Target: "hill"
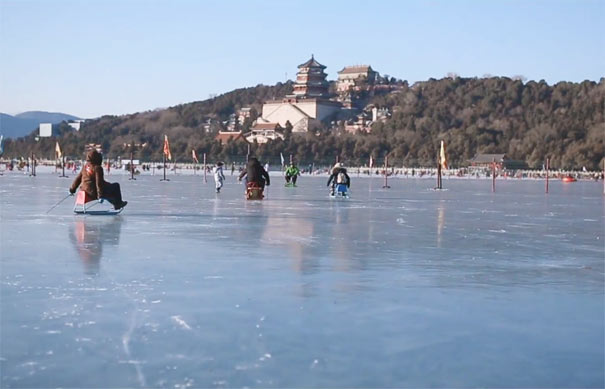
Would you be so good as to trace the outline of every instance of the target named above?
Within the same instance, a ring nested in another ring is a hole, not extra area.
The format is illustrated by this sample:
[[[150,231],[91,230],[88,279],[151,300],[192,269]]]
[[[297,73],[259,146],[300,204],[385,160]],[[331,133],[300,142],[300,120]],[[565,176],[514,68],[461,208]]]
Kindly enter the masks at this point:
[[[40,122],[30,119],[23,119],[12,116],[4,113],[0,113],[0,134],[4,135],[5,138],[16,138],[27,135],[37,128]]]
[[[14,116],[2,113],[0,113],[0,134],[4,135],[5,138],[16,138],[28,135],[38,128],[39,123],[59,123],[65,120],[75,120],[80,119],[75,116],[62,113],[58,113],[38,111],[28,111]]]
[[[77,117],[69,114],[55,112],[35,111],[28,111],[15,115],[16,118],[34,120],[38,122],[47,123],[59,123],[62,121],[77,120],[81,119]]]
[[[551,158],[553,168],[580,169],[598,169],[603,166],[605,122],[605,78],[599,82],[585,81],[581,83],[562,82],[551,86],[543,81],[526,83],[504,77],[485,78],[456,78],[432,79],[409,86],[404,82],[400,90],[370,98],[370,103],[390,110],[393,114],[387,121],[373,124],[371,133],[351,134],[320,128],[315,132],[302,135],[292,135],[265,145],[251,145],[252,152],[264,160],[279,161],[280,153],[291,154],[301,163],[328,164],[338,157],[348,163],[365,164],[371,154],[377,162],[388,155],[391,162],[399,166],[434,166],[440,139],[446,140],[450,166],[463,166],[477,153],[505,153],[511,158],[525,161],[532,167],[539,168],[547,156]],[[252,106],[252,117],[243,124],[244,130],[258,114],[264,100],[283,97],[292,91],[292,82],[238,89],[212,99],[180,105],[166,109],[121,116],[108,116],[86,121],[78,133],[72,132],[64,123],[57,126],[62,146],[68,155],[81,157],[86,143],[100,143],[109,159],[127,155],[125,145],[133,141],[144,145],[135,156],[143,160],[161,160],[163,134],[170,136],[172,154],[179,162],[191,162],[191,150],[207,154],[209,160],[240,161],[245,158],[248,146],[244,143],[230,143],[223,146],[213,139],[220,124],[206,133],[205,124],[209,118],[219,123],[244,106]],[[5,155],[18,156],[34,151],[39,155],[53,156],[54,140],[43,140],[37,143],[30,136],[5,144]]]

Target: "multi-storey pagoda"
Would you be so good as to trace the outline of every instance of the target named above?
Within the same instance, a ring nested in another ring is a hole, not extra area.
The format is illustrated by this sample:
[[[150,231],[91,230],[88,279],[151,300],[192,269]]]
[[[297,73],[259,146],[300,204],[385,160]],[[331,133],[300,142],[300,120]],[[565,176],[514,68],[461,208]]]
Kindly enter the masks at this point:
[[[263,105],[261,117],[257,118],[257,124],[272,125],[278,124],[284,128],[291,124],[293,133],[300,132],[306,132],[313,126],[334,117],[340,111],[342,104],[338,102],[329,100],[329,84],[326,79],[325,66],[316,61],[312,55],[310,60],[298,66],[297,78],[293,88],[293,93],[280,100],[267,100]]]
[[[323,98],[328,97],[328,91],[329,85],[326,79],[327,74],[323,71],[326,67],[315,60],[313,54],[311,59],[304,63],[298,66],[298,70],[297,77],[293,92],[294,96],[302,98]]]

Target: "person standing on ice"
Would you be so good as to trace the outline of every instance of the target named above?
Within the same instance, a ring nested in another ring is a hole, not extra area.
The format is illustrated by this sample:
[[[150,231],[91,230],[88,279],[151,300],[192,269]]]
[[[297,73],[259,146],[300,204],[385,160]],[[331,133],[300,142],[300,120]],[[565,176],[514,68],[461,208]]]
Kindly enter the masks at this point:
[[[331,186],[331,195],[334,195],[336,185],[340,184],[344,184],[348,188],[350,188],[350,178],[347,173],[347,170],[344,168],[342,163],[336,163],[333,168],[327,184],[327,186]]]
[[[246,175],[246,187],[250,183],[254,183],[258,186],[264,189],[265,185],[270,186],[270,179],[269,175],[265,169],[264,169],[256,157],[250,157],[246,169],[242,171],[238,179],[240,182]]]
[[[223,162],[218,162],[214,168],[213,169],[214,178],[215,182],[216,189],[216,193],[220,193],[220,189],[222,188],[225,177],[223,173]]]
[[[69,189],[70,194],[74,194],[81,184],[81,189],[94,199],[98,199],[101,203],[106,199],[112,204],[116,210],[123,208],[127,205],[127,201],[122,201],[121,189],[119,183],[110,183],[105,181],[104,178],[102,163],[102,154],[93,148],[87,155],[86,162],[81,171],[75,179]]]

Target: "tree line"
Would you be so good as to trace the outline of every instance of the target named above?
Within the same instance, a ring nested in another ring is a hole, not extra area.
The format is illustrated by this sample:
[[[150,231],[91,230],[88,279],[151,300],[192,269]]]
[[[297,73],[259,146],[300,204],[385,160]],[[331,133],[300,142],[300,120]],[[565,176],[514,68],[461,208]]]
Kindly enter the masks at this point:
[[[55,126],[55,137],[36,140],[34,133],[26,137],[6,141],[4,157],[24,157],[33,152],[40,157],[52,158],[58,140],[65,154],[75,158],[81,158],[88,143],[100,144],[107,158],[125,157],[130,154],[129,144],[136,143],[135,158],[145,161],[161,161],[164,133],[169,136],[173,158],[181,162],[192,162],[191,149],[199,154],[206,153],[209,161],[239,162],[245,159],[248,149],[262,160],[277,162],[282,154],[288,159],[290,154],[301,164],[329,164],[337,158],[350,164],[367,165],[370,156],[379,162],[387,155],[392,164],[407,166],[435,166],[439,141],[446,141],[449,164],[454,167],[466,166],[470,158],[479,153],[505,153],[509,158],[524,161],[532,168],[540,168],[546,157],[550,157],[552,168],[597,170],[604,164],[605,112],[605,79],[577,83],[561,82],[551,86],[543,81],[524,82],[504,77],[476,78],[449,77],[438,80],[432,79],[409,86],[405,81],[396,91],[372,96],[368,102],[375,106],[388,108],[392,114],[386,121],[373,124],[369,133],[348,134],[327,123],[306,134],[292,134],[285,130],[286,138],[261,145],[232,141],[222,146],[215,138],[216,132],[229,117],[243,107],[251,107],[251,115],[239,128],[245,131],[259,115],[264,101],[283,97],[292,92],[292,82],[238,89],[208,100],[179,105],[165,109],[120,116],[106,116],[84,122],[79,132],[75,132],[65,123]],[[209,118],[218,124],[208,133],[204,128]]]

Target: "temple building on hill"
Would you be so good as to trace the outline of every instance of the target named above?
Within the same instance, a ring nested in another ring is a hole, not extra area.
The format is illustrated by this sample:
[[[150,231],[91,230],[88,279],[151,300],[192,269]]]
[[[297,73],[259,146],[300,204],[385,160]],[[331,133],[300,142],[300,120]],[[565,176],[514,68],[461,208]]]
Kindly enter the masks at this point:
[[[292,127],[292,132],[307,132],[315,124],[335,116],[340,110],[343,105],[338,102],[329,100],[328,88],[329,84],[326,79],[325,66],[316,61],[312,55],[310,60],[298,66],[299,69],[294,87],[293,93],[280,100],[268,101],[263,105],[261,117],[256,122],[265,124],[272,123],[278,123],[282,128],[286,128],[288,121]]]
[[[338,74],[337,91],[340,92],[345,92],[357,88],[363,87],[363,84],[370,85],[374,84],[376,81],[378,73],[373,70],[370,65],[361,65],[357,66],[348,66],[343,68]]]
[[[296,82],[294,85],[293,95],[302,98],[327,98],[329,85],[326,79],[327,74],[323,71],[326,67],[315,60],[313,54],[311,59],[304,63],[298,66],[299,70],[297,74]]]

